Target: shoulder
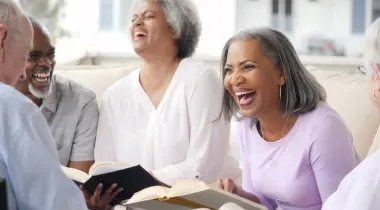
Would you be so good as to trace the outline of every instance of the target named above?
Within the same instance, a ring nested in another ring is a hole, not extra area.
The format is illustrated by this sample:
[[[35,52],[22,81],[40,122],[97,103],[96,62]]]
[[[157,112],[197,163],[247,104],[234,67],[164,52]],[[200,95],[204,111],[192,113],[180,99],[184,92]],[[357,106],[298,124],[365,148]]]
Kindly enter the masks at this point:
[[[91,101],[96,99],[96,95],[93,91],[79,83],[73,80],[58,75],[54,75],[53,78],[52,83],[53,81],[55,87],[55,91],[59,94],[64,98],[68,98],[72,101],[74,99],[82,101],[85,103],[87,103]]]
[[[303,121],[303,125],[314,128],[323,125],[338,124],[346,126],[345,125],[344,121],[341,117],[336,111],[327,104],[323,102],[320,102],[318,106],[313,110],[309,112],[302,115],[301,116]]]
[[[103,95],[103,100],[107,100],[108,98],[122,94],[125,94],[129,92],[130,91],[132,91],[133,83],[137,81],[139,77],[140,69],[136,69],[123,78],[117,81],[108,88],[106,90]]]
[[[2,126],[6,128],[11,132],[27,120],[31,120],[35,115],[40,113],[38,107],[28,98],[12,87],[9,86],[2,83],[0,83],[0,98],[7,100],[0,100],[0,106],[1,108],[0,113],[0,117],[2,120],[0,123],[6,123]]]
[[[187,92],[193,93],[196,89],[200,89],[205,92],[213,92],[222,90],[222,85],[221,80],[216,71],[212,69],[210,65],[202,61],[195,60],[187,58],[183,60],[178,68],[179,72],[178,79],[186,84]]]
[[[182,60],[178,68],[180,69],[180,77],[190,83],[195,84],[193,83],[205,82],[214,80],[219,80],[216,71],[212,69],[211,65],[199,60],[196,60],[189,58]]]
[[[344,121],[338,113],[333,109],[325,103],[320,103],[316,109],[302,116],[302,122],[300,126],[302,127],[303,135],[308,134],[310,138],[310,143],[313,144],[319,142],[318,144],[322,144],[331,145],[332,141],[341,144],[345,144],[349,145],[353,142],[353,138],[349,130]]]

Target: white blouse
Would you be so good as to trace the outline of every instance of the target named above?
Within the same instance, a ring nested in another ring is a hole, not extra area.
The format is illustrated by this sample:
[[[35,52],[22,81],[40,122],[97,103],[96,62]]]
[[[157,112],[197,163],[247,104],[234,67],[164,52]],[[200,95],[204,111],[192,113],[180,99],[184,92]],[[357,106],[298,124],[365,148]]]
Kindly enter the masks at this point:
[[[335,193],[331,195],[325,203],[322,209],[323,210],[379,210],[380,208],[380,148],[376,152],[370,155],[360,164],[346,176],[343,180]]]
[[[219,178],[239,176],[238,164],[229,154],[229,143],[230,123],[223,120],[216,121],[221,109],[223,87],[215,72],[205,63],[184,58],[179,65],[166,92],[157,109],[153,105],[139,82],[140,69],[135,71],[113,85],[105,92],[101,106],[97,137],[95,148],[95,161],[109,161],[126,162],[132,165],[139,164],[152,173],[164,183],[171,185],[180,179],[198,179],[208,182],[212,182]]]

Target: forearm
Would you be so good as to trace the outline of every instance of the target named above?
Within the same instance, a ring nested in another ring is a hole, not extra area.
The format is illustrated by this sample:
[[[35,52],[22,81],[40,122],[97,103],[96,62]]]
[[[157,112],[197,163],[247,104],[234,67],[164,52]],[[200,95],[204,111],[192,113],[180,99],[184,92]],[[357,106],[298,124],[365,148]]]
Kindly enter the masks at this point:
[[[90,168],[94,163],[94,161],[70,161],[68,165],[69,168],[73,168],[83,171],[83,172],[88,173]]]

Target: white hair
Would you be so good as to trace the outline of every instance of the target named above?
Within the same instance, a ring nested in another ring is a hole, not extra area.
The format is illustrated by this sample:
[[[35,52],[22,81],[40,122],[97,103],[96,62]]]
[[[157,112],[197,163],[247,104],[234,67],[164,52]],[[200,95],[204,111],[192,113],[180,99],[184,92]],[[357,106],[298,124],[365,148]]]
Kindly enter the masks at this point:
[[[370,27],[366,30],[365,37],[364,58],[364,65],[366,70],[366,74],[370,76],[374,73],[372,65],[377,63],[380,64],[380,18],[378,18],[372,23]]]
[[[0,0],[0,24],[5,24],[8,28],[9,33],[12,39],[16,40],[20,37],[21,33],[20,27],[20,23],[23,18],[24,20],[26,16],[19,4],[19,3],[13,0]]]
[[[164,12],[166,16],[167,21],[170,26],[175,32],[178,38],[178,58],[185,58],[189,57],[193,55],[195,51],[199,41],[201,33],[201,23],[199,15],[198,10],[193,0],[154,0],[160,7]],[[141,0],[135,1],[132,5],[133,11]]]

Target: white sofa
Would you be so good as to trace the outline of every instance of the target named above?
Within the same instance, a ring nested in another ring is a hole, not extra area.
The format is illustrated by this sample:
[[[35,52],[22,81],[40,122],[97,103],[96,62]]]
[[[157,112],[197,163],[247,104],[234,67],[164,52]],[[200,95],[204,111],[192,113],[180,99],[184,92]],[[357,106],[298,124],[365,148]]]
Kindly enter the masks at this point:
[[[340,113],[352,133],[357,151],[362,158],[377,149],[380,143],[380,132],[379,128],[380,120],[380,113],[375,110],[371,105],[368,96],[366,77],[358,73],[349,73],[345,71],[334,71],[310,70],[326,89],[328,98],[327,102]],[[103,66],[78,66],[60,67],[56,68],[56,73],[74,80],[93,90],[97,95],[100,105],[103,92],[113,83],[127,75],[133,70],[139,67],[139,62],[132,62],[131,63]],[[235,157],[239,160],[239,152],[235,142],[235,128],[233,123],[231,129],[231,139],[232,151]],[[217,70],[217,65],[213,65],[213,69]]]

